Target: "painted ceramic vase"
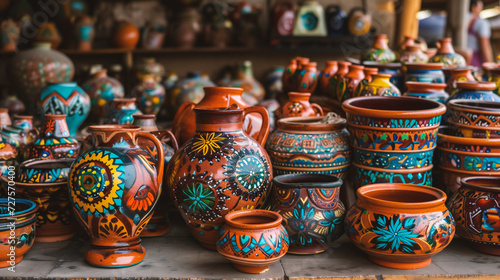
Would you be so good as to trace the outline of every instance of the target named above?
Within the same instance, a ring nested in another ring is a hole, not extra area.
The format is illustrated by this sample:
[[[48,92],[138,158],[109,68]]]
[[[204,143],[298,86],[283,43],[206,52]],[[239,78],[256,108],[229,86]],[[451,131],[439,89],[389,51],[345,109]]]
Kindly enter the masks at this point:
[[[338,100],[338,94],[337,94],[339,82],[349,71],[349,66],[351,66],[351,63],[346,61],[339,61],[338,64],[338,69],[336,73],[330,78],[329,86],[328,97]]]
[[[347,15],[345,11],[338,5],[332,4],[333,5],[328,5],[325,9],[325,15],[327,24],[328,32],[329,35],[340,35],[345,33],[346,29],[346,21]]]
[[[201,32],[201,26],[200,22],[201,18],[199,13],[197,9],[193,7],[189,7],[184,9],[176,15],[175,19],[170,26],[170,33],[171,39],[173,43],[176,47],[184,49],[188,49],[192,48],[196,44],[197,38]]]
[[[445,206],[446,194],[442,191],[433,187],[409,184],[394,184],[387,183],[368,185],[357,190],[357,201],[347,212],[345,223],[345,229],[348,236],[359,249],[366,253],[371,261],[382,266],[399,269],[413,269],[425,267],[430,264],[433,256],[446,248],[453,238],[455,231],[455,223],[451,214]]]
[[[301,116],[306,117],[323,116],[323,110],[321,106],[315,103],[310,103],[309,100],[311,96],[311,93],[293,92],[288,93],[289,98],[288,102],[278,109],[276,114],[278,118],[299,117]]]
[[[450,96],[449,100],[458,99],[468,99],[489,101],[500,102],[500,97],[493,92],[496,87],[495,83],[489,82],[458,82],[457,85],[457,91],[451,96]]]
[[[136,98],[115,98],[110,104],[110,108],[104,118],[103,122],[106,124],[131,124],[133,121],[133,115],[142,114],[142,112],[137,108],[136,103]]]
[[[5,142],[1,137],[0,139],[0,175],[8,175],[10,170],[11,171],[15,171],[14,170],[17,164],[16,161],[18,154],[17,150],[14,146],[10,144]]]
[[[17,199],[12,213],[9,210],[13,203],[7,198],[0,198],[0,240],[5,241],[3,240],[9,241],[11,236],[11,223],[15,224],[14,236],[15,252],[14,260],[11,262],[10,252],[12,251],[9,242],[4,242],[0,243],[0,268],[9,267],[22,261],[25,253],[31,249],[35,239],[35,231],[36,213],[38,209],[37,205],[32,201],[24,199]]]
[[[293,32],[292,31],[293,36],[309,36],[324,37],[328,35],[327,29],[326,25],[325,14],[323,7],[318,1],[310,0],[306,0],[300,5],[298,9],[294,27]]]
[[[141,48],[143,49],[154,50],[161,49],[164,43],[166,35],[166,29],[164,25],[160,24],[153,24],[148,21],[141,29]]]
[[[9,18],[4,20],[0,23],[0,39],[1,37],[0,43],[1,49],[4,51],[16,51],[20,35],[20,30],[21,32],[19,25],[11,19]]]
[[[114,29],[112,35],[112,41],[115,47],[119,48],[130,49],[135,49],[135,48],[139,41],[140,36],[138,28],[130,22],[122,20],[115,23]]]
[[[294,2],[290,1],[277,1],[273,7],[273,23],[274,31],[275,35],[280,36],[288,36],[292,35],[293,27],[294,29],[295,15],[295,6]]]
[[[353,184],[355,188],[372,183],[398,183],[431,185],[432,181],[431,175],[433,151],[436,145],[436,140],[441,117],[446,111],[445,105],[431,100],[409,97],[388,97],[375,96],[371,97],[358,97],[349,99],[342,104],[342,108],[346,111],[348,126],[351,137],[351,144],[354,154],[353,162],[355,174]]]
[[[136,70],[136,77],[140,80],[141,80],[146,77],[145,76],[149,75],[153,75],[154,80],[158,83],[160,83],[163,79],[164,74],[165,76],[165,70],[163,65],[157,62],[155,58],[147,57],[149,58],[143,58],[141,62],[138,66]]]
[[[273,209],[282,215],[285,222],[284,225],[289,235],[290,245],[288,253],[297,254],[315,254],[323,252],[328,249],[329,245],[343,234],[344,230],[343,226],[343,222],[346,210],[339,198],[340,188],[343,182],[338,177],[325,175],[301,174],[280,175],[273,179]]]
[[[201,12],[203,20],[202,25],[203,41],[205,45],[214,47],[219,48],[224,48],[231,43],[231,35],[233,31],[233,25],[227,15],[227,9],[225,5],[219,2],[218,3],[210,2],[202,6]],[[287,17],[290,14],[285,12]],[[292,17],[293,15],[293,11],[292,9]]]
[[[12,121],[10,117],[9,112],[7,108],[0,108],[0,129],[2,129],[8,126],[12,125]]]
[[[342,102],[349,98],[354,97],[357,88],[361,80],[365,78],[364,71],[363,73],[364,66],[356,65],[349,65],[349,72],[342,78],[337,81],[338,85],[337,92],[337,98],[339,102]]]
[[[496,87],[494,91],[497,95],[499,95],[500,81],[500,68],[493,68],[488,70],[489,74],[488,81],[493,82],[496,84]]]
[[[155,120],[156,116],[152,114],[146,114],[144,115],[133,115],[133,120],[134,118],[132,125],[141,127],[141,131],[146,131],[150,132],[153,131],[157,131],[159,130]]]
[[[74,160],[74,158],[69,158],[47,159],[43,160],[38,158],[27,160],[21,163],[17,171],[15,181],[21,183],[30,184],[63,182],[67,182],[70,167]]]
[[[317,62],[311,62],[301,67],[301,69],[296,73],[298,73],[295,78],[295,85],[294,90],[298,92],[306,92],[311,93],[315,92],[318,82],[318,77]]]
[[[408,82],[406,83],[408,90],[403,95],[405,96],[422,98],[432,100],[441,103],[445,104],[449,97],[448,93],[445,90],[448,84],[440,83],[434,83],[412,82]]]
[[[265,90],[261,83],[256,80],[253,75],[252,65],[250,61],[246,61],[241,64],[239,64],[236,79],[232,81],[226,86],[230,87],[234,87],[243,88],[243,92],[242,97],[245,102],[252,106],[257,104],[260,101],[264,99],[265,95]]]
[[[76,41],[76,49],[83,51],[88,51],[92,49],[92,45],[95,33],[94,26],[94,21],[90,16],[86,15],[81,15],[75,19],[74,33]]]
[[[261,131],[268,125],[264,120],[268,118],[260,115],[261,110],[264,107],[256,106],[261,109],[255,109],[245,102],[242,97],[243,89],[239,88],[221,87],[205,87],[203,89],[205,93],[203,99],[197,104],[190,102],[183,103],[178,109],[173,121],[172,127],[172,131],[181,146],[195,135],[195,116],[194,109],[213,109],[228,108],[230,105],[235,104],[241,109],[245,109],[250,114],[246,114],[243,121],[243,130],[252,138],[260,142],[262,139],[258,138],[262,135]]]
[[[33,37],[33,42],[40,43],[48,43],[51,45],[51,49],[57,49],[61,43],[62,42],[62,38],[58,29],[57,28],[56,24],[53,22],[46,22],[38,27],[37,32],[34,38]]]
[[[372,19],[371,14],[367,13],[365,9],[361,7],[352,8],[347,17],[347,30],[352,34],[356,36],[362,36],[366,34],[370,31]]]
[[[295,83],[293,78],[297,69],[298,65],[296,64],[298,64],[296,59],[291,59],[290,63],[286,68],[282,76],[283,92],[286,93],[290,91],[294,91]]]
[[[271,264],[276,262],[287,253],[289,246],[289,239],[287,231],[281,224],[283,219],[281,215],[273,211],[263,210],[252,209],[236,211],[225,215],[225,224],[220,230],[217,239],[216,249],[225,258],[232,263],[233,267],[240,272],[256,274],[257,273],[262,273],[268,270]]]
[[[444,74],[442,70],[443,66],[443,63],[407,63],[406,65],[407,71],[405,76],[405,80],[408,81],[422,82],[431,83],[446,83]]]
[[[319,174],[334,175],[340,178],[345,178],[351,162],[351,152],[349,144],[349,133],[347,132],[345,119],[337,118],[329,122],[321,123],[322,117],[296,117],[282,119],[278,121],[278,128],[269,138],[266,145],[266,149],[271,159],[273,170],[275,175],[308,173],[306,174]]]
[[[50,49],[50,44],[36,44],[34,48],[29,50],[17,52],[9,62],[7,74],[15,91],[25,105],[28,112],[36,112],[37,104],[40,92],[50,83],[64,83],[69,82],[73,79],[74,71],[74,67],[72,62],[67,56],[60,52]]]
[[[120,81],[114,78],[107,76],[107,69],[101,69],[93,75],[91,79],[86,82],[82,85],[82,89],[89,95],[91,107],[87,121],[90,123],[101,123],[106,113],[109,109],[110,103],[116,98],[124,98],[124,88]]]
[[[142,245],[139,235],[150,219],[158,202],[162,190],[161,183],[163,179],[164,160],[157,160],[154,167],[143,155],[144,147],[139,146],[139,140],[143,138],[153,142],[159,159],[163,159],[164,155],[161,142],[152,134],[145,132],[140,132],[140,128],[135,126],[113,125],[97,125],[88,127],[93,137],[93,147],[78,156],[71,167],[68,182],[69,196],[76,218],[91,238],[91,248],[85,254],[86,261],[94,266],[105,267],[125,267],[135,265],[141,262],[144,258],[146,251]]]
[[[387,63],[392,62],[396,60],[396,56],[394,52],[388,47],[388,39],[386,34],[378,34],[374,40],[373,46],[367,52],[364,56],[364,61],[373,61],[383,63]]]
[[[196,117],[196,134],[175,153],[168,166],[168,185],[171,198],[186,222],[195,238],[205,247],[214,250],[216,242],[217,233],[224,223],[224,216],[231,211],[257,207],[263,203],[269,190],[272,177],[272,170],[270,160],[263,147],[266,137],[260,137],[258,142],[249,137],[243,130],[243,119],[244,109],[214,109],[210,110],[194,109]],[[269,130],[269,124],[266,110],[262,108],[265,126],[260,133],[267,134]]]
[[[455,52],[450,38],[444,38],[440,40],[440,45],[437,54],[431,58],[430,58],[429,62],[439,62],[443,63],[445,67],[462,67],[466,66],[466,62],[463,56]]]
[[[26,150],[29,145],[37,138],[38,132],[34,129],[27,132],[22,128],[14,126],[8,126],[1,130],[0,134],[2,141],[11,145],[17,150],[17,156],[16,160],[19,162],[26,160]]]
[[[365,67],[363,70],[365,77],[361,80],[356,88],[355,93],[354,91],[354,96],[360,96],[360,93],[362,89],[367,87],[368,85],[372,80],[372,75],[378,73],[378,68],[369,67]]]
[[[372,74],[371,76],[372,80],[365,85],[360,83],[352,97],[365,96],[402,96],[398,88],[390,82],[391,75],[387,74]]]
[[[79,142],[71,136],[66,121],[66,115],[60,115],[46,114],[43,127],[39,135],[35,141],[27,147],[26,154],[26,159],[40,158],[44,159],[63,158],[73,158],[77,157],[80,147]]]
[[[399,45],[397,50],[396,55],[400,58],[404,51],[410,46],[414,46],[415,44],[415,40],[413,37],[409,36],[404,36],[403,42]]]
[[[153,75],[152,74],[148,75],[143,75],[141,83],[132,89],[132,93],[136,98],[136,103],[139,110],[145,114],[151,114],[156,115],[160,110],[165,98],[166,93],[165,90],[161,84],[157,83]]]
[[[426,63],[428,62],[428,58],[424,52],[421,49],[420,45],[414,45],[410,46],[407,46],[405,50],[401,53],[399,60],[403,63]]]
[[[457,84],[459,82],[475,82],[476,80],[472,74],[472,68],[456,68],[452,69],[447,69],[447,72],[449,72],[450,76],[446,83],[447,85],[445,91],[451,96],[458,91]]]
[[[377,68],[379,74],[389,74],[391,75],[390,82],[396,86],[400,91],[400,92],[404,92],[406,88],[405,87],[405,79],[403,75],[402,67],[402,63],[379,63],[366,61],[362,63],[365,67],[370,67]]]
[[[208,75],[197,72],[190,72],[186,79],[179,80],[171,91],[169,100],[172,105],[171,108],[174,111],[178,109],[183,103],[188,102],[192,102],[196,104],[200,102],[204,97],[205,93],[204,92],[204,87],[215,87],[215,83],[211,81]]]
[[[338,71],[338,62],[336,61],[327,61],[326,64],[325,69],[322,70],[319,74],[317,88],[320,94],[326,96],[328,95],[330,80],[334,74]]]
[[[487,177],[467,177],[461,179],[461,186],[450,199],[448,206],[456,222],[456,231],[457,235],[467,240],[471,246],[473,248],[480,252],[498,256],[500,255],[500,229],[497,222],[500,211],[500,182],[500,177]]]
[[[64,83],[50,84],[42,90],[40,94],[39,105],[41,109],[41,120],[43,120],[45,114],[65,114],[71,137],[75,137],[80,126],[85,120],[89,114],[91,105],[89,95],[74,82],[69,83]]]
[[[13,118],[12,125],[15,127],[21,128],[26,132],[30,131],[34,128],[33,125],[33,116],[27,115],[14,115]]]

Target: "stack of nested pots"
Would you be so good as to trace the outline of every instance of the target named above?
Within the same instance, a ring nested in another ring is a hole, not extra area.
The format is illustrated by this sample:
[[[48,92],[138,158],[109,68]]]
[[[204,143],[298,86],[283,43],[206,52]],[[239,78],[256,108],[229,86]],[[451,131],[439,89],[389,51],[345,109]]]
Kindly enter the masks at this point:
[[[373,96],[352,98],[344,102],[342,106],[346,113],[353,151],[354,180],[352,185],[356,188],[373,183],[399,183],[425,185],[432,185],[431,171],[433,166],[432,161],[439,126],[441,121],[441,116],[446,112],[446,107],[442,104],[431,100],[408,97],[389,97]]]
[[[439,134],[438,151],[439,166],[441,173],[444,186],[448,192],[455,192],[459,187],[459,180],[464,177],[475,176],[500,176],[500,103],[496,102],[476,100],[458,100],[451,100],[447,103],[449,112],[448,121],[450,126],[441,130]]]

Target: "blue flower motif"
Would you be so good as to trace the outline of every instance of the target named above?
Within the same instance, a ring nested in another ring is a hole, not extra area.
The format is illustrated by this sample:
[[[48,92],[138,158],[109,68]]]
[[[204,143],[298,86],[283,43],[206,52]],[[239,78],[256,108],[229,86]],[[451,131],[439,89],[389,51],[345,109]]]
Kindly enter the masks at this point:
[[[382,250],[392,250],[393,253],[399,250],[400,252],[414,254],[414,250],[418,249],[418,243],[413,239],[420,237],[419,234],[412,233],[415,226],[415,219],[411,218],[400,219],[399,215],[395,215],[388,220],[386,216],[379,215],[376,219],[377,226],[372,231],[378,236],[371,241],[375,244],[374,248]]]

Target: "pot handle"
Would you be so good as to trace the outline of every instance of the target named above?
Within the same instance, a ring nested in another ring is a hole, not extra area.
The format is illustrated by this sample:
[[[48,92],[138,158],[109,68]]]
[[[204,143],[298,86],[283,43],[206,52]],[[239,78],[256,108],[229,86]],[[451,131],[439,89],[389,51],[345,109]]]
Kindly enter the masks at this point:
[[[175,152],[179,149],[178,143],[173,133],[169,130],[161,130],[157,138],[162,142],[167,143],[168,141],[168,140],[164,142],[162,139],[165,137],[169,137],[173,147],[171,148],[173,148]]]
[[[262,116],[262,125],[260,129],[260,131],[256,139],[259,144],[264,147],[270,130],[269,114],[265,108],[261,106],[253,106],[251,107],[247,107],[244,111],[243,116],[245,119],[247,115],[252,113],[256,113]]]
[[[138,132],[135,138],[140,138],[142,137],[147,139],[153,142],[158,152],[158,159],[156,165],[157,171],[158,185],[160,186],[163,181],[164,169],[164,152],[162,144],[155,136],[148,132]]]
[[[315,103],[311,103],[312,108],[316,113],[319,116],[324,116],[324,114],[323,110],[321,106]]]

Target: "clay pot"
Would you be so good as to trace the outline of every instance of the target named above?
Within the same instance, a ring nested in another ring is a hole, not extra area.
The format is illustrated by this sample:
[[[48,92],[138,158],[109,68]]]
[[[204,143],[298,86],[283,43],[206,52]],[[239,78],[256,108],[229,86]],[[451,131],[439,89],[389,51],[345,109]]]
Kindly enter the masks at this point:
[[[153,49],[161,49],[163,45],[165,39],[166,33],[166,29],[164,26],[158,25],[154,25],[150,23],[148,23],[142,28],[141,35],[141,47],[144,49],[152,50]]]
[[[347,16],[346,12],[342,10],[342,8],[338,5],[332,4],[334,5],[328,5],[325,9],[325,14],[328,32],[329,35],[340,35],[346,32],[346,22]]]
[[[500,111],[500,108],[497,102],[462,99],[455,99],[449,101],[449,111],[448,122],[450,125],[451,130],[454,135],[462,137],[479,138],[491,139],[496,138],[500,138],[500,130],[497,124]]]
[[[68,180],[68,186],[70,199],[76,218],[90,237],[91,247],[85,254],[86,261],[94,266],[105,267],[119,267],[130,266],[140,263],[144,258],[146,251],[142,245],[139,235],[150,219],[159,200],[164,167],[164,160],[158,160],[154,164],[144,160],[143,152],[147,152],[145,147],[140,146],[140,139],[144,138],[154,143],[158,159],[164,159],[164,154],[161,142],[154,136],[146,132],[140,132],[140,128],[135,126],[101,125],[88,127],[93,137],[93,147],[78,156],[71,168]]]
[[[364,66],[356,65],[349,65],[349,72],[342,78],[337,81],[338,85],[337,92],[337,98],[339,102],[342,102],[349,98],[354,97],[356,89],[361,81],[365,77],[363,72]]]
[[[142,59],[136,70],[136,75],[137,79],[142,80],[147,75],[153,75],[154,78],[157,83],[160,83],[163,79],[164,74],[165,76],[165,69],[163,65],[161,63],[157,62],[155,58],[151,57],[147,57]]]
[[[448,93],[445,92],[446,84],[440,83],[434,83],[412,82],[408,82],[406,83],[408,90],[402,95],[404,96],[415,97],[427,99],[435,101],[441,103],[445,104],[449,97]]]
[[[453,69],[447,69],[447,72],[449,72],[450,76],[446,83],[447,85],[445,90],[451,97],[458,90],[457,85],[458,82],[475,82],[476,80],[472,74],[472,68],[457,68]]]
[[[170,95],[169,100],[171,111],[175,112],[186,102],[195,103],[195,104],[199,103],[203,99],[205,94],[203,89],[206,87],[216,87],[215,83],[211,81],[208,75],[197,72],[189,72],[187,78],[179,80],[175,85],[170,91]]]
[[[139,29],[134,25],[127,21],[123,20],[115,23],[114,30],[112,34],[112,41],[115,47],[119,48],[128,49],[134,49],[138,43],[140,38]]]
[[[249,48],[255,48],[261,44],[262,32],[259,21],[260,21],[260,16],[262,12],[262,7],[260,4],[247,2],[248,1],[241,1],[231,13],[230,15],[234,28],[234,35],[237,44]]]
[[[371,15],[365,11],[366,10],[360,7],[354,7],[349,13],[347,19],[347,28],[350,33],[356,36],[361,36],[366,34],[370,31],[372,19]]]
[[[380,34],[375,37],[373,45],[367,52],[364,56],[364,61],[372,61],[384,63],[392,62],[396,60],[396,56],[394,52],[388,47],[388,40],[386,34]]]
[[[189,8],[179,13],[177,18],[171,26],[171,31],[172,41],[175,46],[183,49],[187,49],[191,48],[196,44],[197,38],[201,31],[200,16],[196,8]]]
[[[273,11],[273,24],[274,30],[273,28],[274,33],[278,36],[288,36],[292,35],[293,27],[294,29],[295,15],[295,4],[291,1],[278,1],[274,4]]]
[[[227,14],[227,7],[223,3],[217,2],[209,2],[202,7],[203,23],[203,37],[205,45],[212,46],[218,48],[225,48],[231,42],[232,36],[232,22],[228,19]]]
[[[448,101],[455,99],[468,99],[489,101],[500,102],[500,97],[493,92],[496,86],[494,83],[488,82],[457,82],[457,91],[450,97]]]
[[[95,124],[96,123],[101,123],[106,113],[109,110],[110,104],[115,98],[124,98],[124,88],[120,81],[114,78],[107,76],[107,69],[102,69],[93,74],[91,79],[85,82],[82,86],[82,89],[90,96],[91,109],[87,119],[87,122]]]
[[[33,42],[40,43],[50,43],[52,49],[57,49],[61,43],[62,42],[62,38],[59,32],[55,23],[53,22],[48,22],[38,27],[37,33],[35,37],[33,38]]]
[[[19,40],[20,34],[20,30],[21,32],[19,25],[11,19],[9,19],[11,18],[3,20],[0,24],[0,39],[1,37],[0,43],[1,49],[4,51],[16,51],[17,49],[17,44]]]
[[[92,45],[94,37],[94,22],[92,18],[86,15],[82,15],[75,19],[74,35],[77,43],[76,48],[78,50],[85,51],[89,51],[92,49]]]
[[[160,110],[162,105],[163,105],[166,93],[162,85],[156,82],[155,77],[151,74],[149,75],[144,75],[142,79],[141,83],[132,89],[132,93],[136,98],[136,102],[138,109],[142,112],[146,114],[151,114],[156,115]]]
[[[362,89],[367,87],[368,85],[372,80],[372,75],[378,73],[378,68],[365,67],[363,70],[365,77],[361,80],[356,88],[354,95],[355,96],[360,96],[361,91]]]
[[[288,252],[289,240],[287,232],[281,224],[282,220],[281,215],[272,211],[252,209],[250,210],[241,210],[230,213],[225,216],[225,224],[220,230],[217,239],[217,251],[225,258],[231,262],[235,269],[241,272],[254,274],[258,273],[262,273],[268,270],[271,264],[276,262]],[[244,241],[249,239],[249,243]]]
[[[21,115],[14,115],[12,124],[14,127],[21,128],[26,132],[27,132],[31,131],[34,127],[33,126],[33,116]]]
[[[455,220],[457,235],[467,240],[471,246],[473,248],[480,252],[498,256],[500,255],[500,244],[499,240],[500,234],[500,229],[497,222],[498,216],[498,207],[500,200],[499,186],[500,177],[467,177],[461,179],[461,186],[450,199],[448,206]]]
[[[66,120],[66,115],[62,115],[46,114],[43,127],[38,137],[33,143],[29,145],[26,151],[26,159],[40,158],[44,159],[67,158],[76,158],[80,149],[80,144],[75,138],[71,137]]]
[[[315,254],[323,252],[328,249],[329,245],[344,233],[343,222],[346,210],[339,198],[340,188],[343,182],[338,177],[325,175],[311,174],[291,174],[278,176],[273,179],[273,209],[282,215],[285,222],[284,226],[289,235],[290,245],[288,253],[297,254]]]
[[[317,87],[318,79],[318,71],[316,67],[317,63],[313,62],[309,62],[300,69],[302,70],[297,72],[298,74],[295,78],[295,85],[294,90],[298,92],[306,92],[313,93]]]
[[[0,97],[0,108],[7,108],[12,115],[24,113],[26,108],[23,102],[19,99],[18,98],[16,94],[12,92],[12,95],[9,95]]]
[[[244,109],[194,109],[196,117],[196,134],[173,155],[168,167],[168,187],[170,195],[194,236],[204,247],[214,250],[216,242],[217,232],[224,223],[223,217],[231,211],[246,208],[254,208],[262,204],[270,188],[270,182],[272,178],[272,170],[269,158],[263,147],[266,137],[258,137],[259,143],[243,132],[243,125]],[[264,136],[269,130],[269,121],[265,109],[261,107],[253,107],[262,112],[264,125],[261,132]]]
[[[498,95],[500,91],[500,68],[494,67],[496,68],[489,69],[489,76],[487,81],[492,82],[494,82],[496,85],[494,92],[495,93]]]
[[[396,52],[400,55],[410,46],[415,46],[415,40],[413,37],[409,36],[404,36],[403,42],[398,46],[398,52]]]
[[[133,115],[142,114],[142,112],[137,109],[136,102],[136,98],[116,98],[110,103],[109,110],[103,119],[103,123],[108,124],[131,124],[133,121]]]
[[[466,66],[466,62],[463,56],[459,54],[455,53],[451,40],[451,38],[444,38],[439,41],[440,43],[437,54],[430,58],[429,62],[439,62],[443,63],[445,67],[462,67]]]
[[[15,178],[16,182],[28,184],[33,183],[44,183],[67,182],[67,179],[69,172],[70,167],[74,160],[74,158],[69,158],[47,159],[43,160],[38,158],[34,159],[27,160],[21,163],[19,167]]]
[[[406,65],[407,71],[405,75],[405,80],[408,81],[422,82],[431,83],[446,83],[444,74],[442,70],[444,63],[407,63]]]
[[[338,68],[338,62],[336,61],[327,61],[326,64],[325,69],[320,72],[319,75],[317,87],[320,93],[321,94],[326,96],[328,95],[330,80],[335,73],[337,72]]]
[[[16,149],[17,153],[16,161],[20,162],[26,160],[26,150],[29,145],[37,138],[38,132],[34,129],[27,131],[20,127],[13,126],[9,126],[4,128],[0,131],[0,135],[2,139],[5,143],[10,145]],[[3,164],[5,165],[8,163],[4,162]],[[13,163],[15,166],[15,161]]]
[[[74,66],[71,60],[67,56],[60,52],[54,50],[50,50],[50,45],[46,43],[44,44],[36,44],[35,48],[25,51],[21,51],[15,54],[9,62],[7,74],[12,85],[18,96],[25,105],[28,112],[37,112],[37,104],[40,92],[50,83],[62,83],[69,82],[73,79],[74,71]]]
[[[410,184],[422,184],[431,185],[432,158],[441,117],[447,109],[443,104],[426,99],[407,97],[388,97],[374,96],[372,97],[358,97],[349,99],[342,104],[342,108],[346,111],[349,130],[351,137],[351,143],[354,153],[354,169],[355,175],[353,184],[355,188],[376,182],[398,182]]]
[[[354,244],[361,250],[366,253],[371,261],[382,266],[399,269],[412,269],[421,268],[429,265],[433,256],[443,250],[451,241],[455,232],[454,219],[445,206],[446,194],[440,190],[433,187],[409,184],[386,184],[367,185],[358,189],[356,204],[348,210],[345,221],[346,233]]]
[[[297,69],[297,60],[295,59],[291,59],[290,63],[285,70],[282,77],[283,88],[283,92],[286,93],[290,91],[293,91],[295,83],[293,79],[295,72]]]
[[[349,135],[345,127],[346,121],[342,118],[336,118],[326,123],[322,122],[323,117],[298,117],[294,118],[286,118],[278,121],[278,128],[269,138],[266,145],[266,149],[273,165],[273,170],[275,175],[302,173],[334,175],[344,179],[349,168],[351,161],[351,153],[349,145]]]
[[[2,137],[0,137],[0,175],[4,175],[8,176],[9,172],[11,172],[15,169],[17,165],[16,160],[18,153],[15,146],[12,145],[4,141]],[[1,190],[0,192],[0,196],[2,194]]]
[[[50,84],[41,91],[38,104],[41,109],[41,120],[43,121],[45,114],[66,114],[66,120],[71,137],[75,137],[80,126],[84,122],[88,115],[91,107],[89,95],[74,82],[68,83],[54,83]]]
[[[399,60],[403,63],[426,63],[428,60],[428,58],[425,54],[421,49],[422,48],[418,45],[410,45],[412,46],[407,46],[405,50],[401,53]]]
[[[12,123],[11,119],[9,115],[9,110],[5,108],[0,108],[0,129],[2,129],[8,126],[12,125]]]
[[[172,126],[172,131],[181,146],[195,135],[195,116],[194,109],[214,109],[227,108],[233,104],[237,104],[239,108],[247,110],[248,114],[245,115],[243,122],[243,130],[251,137],[259,142],[263,140],[265,142],[267,138],[267,132],[265,138],[261,139],[262,134],[261,131],[270,124],[263,121],[269,117],[267,116],[261,116],[259,112],[264,108],[260,106],[250,107],[242,98],[243,89],[239,88],[221,87],[206,87],[202,89],[205,91],[205,95],[201,101],[197,104],[190,102],[183,103],[179,108],[174,118]]]
[[[364,85],[360,83],[352,97],[365,96],[401,96],[399,89],[393,84],[390,81],[391,76],[388,74],[372,74],[371,76],[372,80]]]
[[[236,78],[226,85],[224,86],[231,87],[243,88],[244,91],[242,95],[243,100],[251,106],[256,105],[260,101],[264,99],[265,95],[265,90],[261,83],[253,77],[252,63],[249,61],[245,61],[238,65],[238,69],[237,71]],[[309,73],[312,73],[313,69],[311,69]],[[308,77],[307,73],[304,79]]]
[[[8,211],[0,213],[0,240],[10,240],[11,235],[11,226],[13,222],[15,225],[14,235],[15,253],[13,263],[16,264],[22,261],[25,253],[30,250],[34,242],[35,236],[35,229],[36,213],[38,209],[37,205],[33,202],[29,200],[16,198],[16,204],[14,207],[12,215]],[[0,268],[9,267],[11,266],[11,258],[10,254],[12,245],[8,242],[3,242],[0,246]],[[13,204],[8,198],[0,198],[0,206],[2,209],[6,209]]]
[[[297,117],[306,117],[323,116],[323,111],[322,107],[317,104],[308,102],[311,95],[310,93],[292,92],[287,93],[289,97],[289,101],[279,108],[276,114],[279,120],[280,118]]]
[[[143,115],[133,115],[133,120],[134,118],[132,125],[141,127],[141,130],[149,132],[153,131],[157,131],[159,130],[155,121],[156,116],[152,114],[147,114]]]
[[[338,96],[340,95],[337,94],[339,82],[349,71],[349,66],[351,66],[351,63],[346,61],[339,61],[338,64],[338,69],[336,73],[332,76],[330,80],[329,87],[328,97],[338,100]]]
[[[400,92],[404,92],[406,88],[405,87],[405,80],[403,74],[402,68],[402,64],[400,63],[379,63],[366,61],[362,63],[365,67],[373,67],[378,69],[378,74],[389,74],[391,75],[390,82],[396,86],[399,90]]]

